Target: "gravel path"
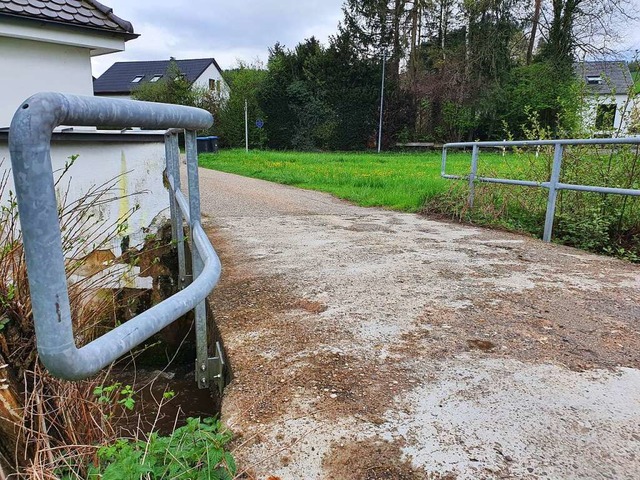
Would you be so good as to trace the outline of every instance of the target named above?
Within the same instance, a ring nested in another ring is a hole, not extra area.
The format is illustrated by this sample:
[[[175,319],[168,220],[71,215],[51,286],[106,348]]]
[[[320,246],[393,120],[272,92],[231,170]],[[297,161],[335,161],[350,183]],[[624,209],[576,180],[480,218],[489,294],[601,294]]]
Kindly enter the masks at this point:
[[[201,186],[206,226],[223,260],[223,279],[211,298],[235,376],[224,396],[223,419],[237,434],[235,455],[248,478],[317,479],[517,479],[640,478],[640,268],[627,263],[515,235],[432,220],[416,215],[356,207],[330,196],[202,169]]]

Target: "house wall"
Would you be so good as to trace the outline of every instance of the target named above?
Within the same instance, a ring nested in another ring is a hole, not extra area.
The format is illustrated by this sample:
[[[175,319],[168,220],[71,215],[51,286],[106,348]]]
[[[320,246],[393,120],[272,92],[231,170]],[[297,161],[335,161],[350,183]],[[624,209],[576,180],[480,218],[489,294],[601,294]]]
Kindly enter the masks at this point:
[[[587,99],[587,107],[585,111],[583,119],[588,127],[594,128],[596,119],[597,105],[616,103],[616,115],[614,121],[614,132],[620,132],[626,135],[629,125],[631,112],[633,108],[632,102],[627,95],[603,95],[593,96]],[[599,133],[614,133],[612,132],[596,132]]]
[[[92,79],[90,57],[90,50],[80,47],[13,38],[0,37],[0,56],[3,73],[0,77],[0,128],[9,126],[14,113],[21,103],[30,96],[41,91],[55,91],[59,92],[86,95],[93,95]]]
[[[95,132],[61,134],[66,139],[51,141],[51,155],[54,172],[62,170],[71,155],[79,156],[57,188],[59,200],[66,196],[66,205],[81,198],[97,186],[114,178],[109,196],[112,200],[91,210],[95,216],[86,224],[91,227],[100,221],[104,226],[121,224],[120,231],[109,243],[106,248],[116,256],[121,254],[122,239],[127,236],[131,247],[142,245],[150,227],[162,224],[168,217],[168,193],[163,183],[163,173],[165,165],[164,140],[162,134],[148,132],[149,140],[141,141],[130,141],[131,136],[144,137],[144,132],[119,133],[109,132],[101,134],[106,140],[87,140],[83,137],[90,135],[94,138],[102,136]],[[10,168],[10,159],[6,135],[0,141],[0,176]],[[5,203],[8,190],[13,190],[13,179],[10,174],[1,203]],[[71,252],[71,256],[83,256],[92,252],[85,250]],[[133,208],[138,208],[123,225],[122,218]],[[108,237],[106,232],[98,237],[98,243]]]
[[[209,80],[211,79],[221,82],[221,95],[224,99],[229,97],[229,88],[218,70],[213,63],[194,81],[194,86],[209,88]]]

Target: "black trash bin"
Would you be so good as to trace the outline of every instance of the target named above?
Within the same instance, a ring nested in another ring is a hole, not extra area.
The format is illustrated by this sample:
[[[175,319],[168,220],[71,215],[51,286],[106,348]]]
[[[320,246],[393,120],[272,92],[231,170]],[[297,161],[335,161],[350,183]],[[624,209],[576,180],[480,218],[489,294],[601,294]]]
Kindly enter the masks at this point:
[[[197,144],[197,152],[198,154],[211,152],[210,151],[210,144],[209,137],[198,137],[196,138]]]
[[[197,154],[204,153],[218,153],[218,136],[208,136],[206,137],[197,137]]]

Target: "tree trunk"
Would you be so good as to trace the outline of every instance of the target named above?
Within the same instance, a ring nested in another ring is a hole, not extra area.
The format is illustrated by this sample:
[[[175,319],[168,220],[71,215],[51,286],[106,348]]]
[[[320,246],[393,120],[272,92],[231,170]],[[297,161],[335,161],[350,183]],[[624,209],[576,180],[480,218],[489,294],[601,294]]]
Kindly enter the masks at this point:
[[[398,82],[400,71],[400,60],[402,56],[402,51],[401,38],[402,33],[400,30],[403,14],[404,14],[405,0],[394,0],[392,15],[392,53],[390,61],[390,74],[391,78],[394,83]]]
[[[532,22],[531,34],[529,42],[526,61],[527,65],[531,64],[533,53],[535,46],[535,42],[540,16],[542,0],[535,0],[534,15],[533,13]]]

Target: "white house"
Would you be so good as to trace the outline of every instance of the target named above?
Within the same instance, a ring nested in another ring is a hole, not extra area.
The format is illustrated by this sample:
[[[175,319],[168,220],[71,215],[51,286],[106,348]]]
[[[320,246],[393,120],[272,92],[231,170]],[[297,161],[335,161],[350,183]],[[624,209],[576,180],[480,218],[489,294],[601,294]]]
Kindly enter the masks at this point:
[[[92,56],[125,50],[125,42],[138,37],[130,23],[116,16],[111,9],[94,0],[0,0],[0,58],[3,64],[0,79],[0,173],[10,167],[8,144],[8,128],[14,113],[24,100],[37,92],[50,91],[93,96],[93,80],[90,61]],[[118,223],[131,208],[136,210],[119,233],[120,238],[112,238],[110,249],[116,256],[120,254],[123,239],[132,246],[141,243],[149,226],[166,218],[168,210],[168,194],[163,184],[164,156],[164,132],[139,131],[102,131],[95,128],[71,128],[57,128],[51,141],[51,155],[54,171],[62,169],[71,156],[78,156],[69,173],[72,179],[67,190],[66,182],[60,186],[69,203],[80,198],[94,187],[118,176],[113,196],[119,199],[99,207],[95,217],[111,223]],[[12,188],[10,175],[9,185],[5,192]],[[75,252],[81,255],[91,252]]]
[[[628,130],[632,111],[635,106],[635,101],[629,94],[634,85],[627,63],[623,61],[591,61],[578,63],[575,67],[578,77],[584,82],[586,95],[586,103],[587,107],[584,116],[586,124],[594,127],[596,135],[616,136],[626,134]]]
[[[111,9],[94,0],[52,0],[46,1],[0,0],[0,56],[3,73],[0,77],[0,128],[9,126],[12,116],[21,102],[33,94],[42,91],[51,91],[87,95],[93,95],[91,57],[125,50],[125,41],[137,38],[130,23],[116,16]]]
[[[216,91],[223,98],[228,98],[229,88],[222,75],[222,71],[214,58],[191,59],[177,60],[173,58],[169,60],[147,61],[117,62],[94,81],[94,92],[96,96],[107,96],[115,98],[131,98],[131,93],[138,86],[147,82],[154,83],[161,80],[166,74],[171,61],[174,61],[180,71],[191,85]]]

